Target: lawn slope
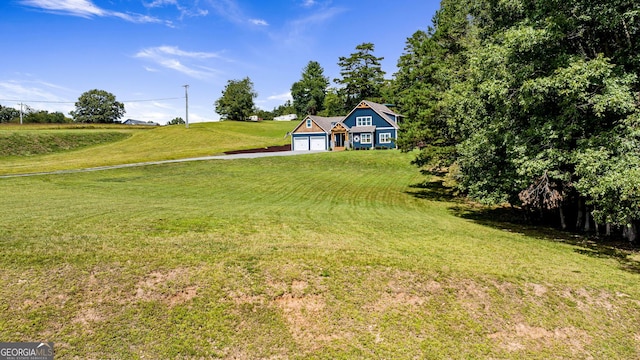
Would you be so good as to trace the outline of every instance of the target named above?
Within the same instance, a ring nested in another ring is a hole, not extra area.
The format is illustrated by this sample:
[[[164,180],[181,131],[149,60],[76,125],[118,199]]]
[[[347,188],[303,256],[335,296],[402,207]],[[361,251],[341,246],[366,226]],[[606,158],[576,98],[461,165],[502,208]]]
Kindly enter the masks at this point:
[[[301,156],[173,164],[88,173],[0,180],[0,239],[0,337],[5,341],[54,341],[57,358],[326,358],[434,358],[569,359],[573,358],[640,358],[640,279],[637,253],[609,253],[567,243],[562,234],[530,235],[497,224],[483,225],[455,214],[477,211],[466,204],[448,200],[438,187],[423,183],[424,179],[409,163],[411,156],[393,151],[370,151],[314,154]]]
[[[75,169],[131,163],[174,159],[219,154],[226,151],[287,144],[291,141],[285,135],[295,124],[287,122],[263,122],[257,123],[228,121],[217,123],[199,123],[190,125],[189,130],[182,126],[148,127],[106,126],[101,127],[72,125],[68,126],[0,126],[0,139],[47,139],[48,149],[58,151],[39,151],[42,155],[25,157],[20,155],[34,155],[34,151],[20,152],[15,141],[6,143],[6,156],[2,151],[2,141],[0,141],[0,175],[22,173]],[[57,141],[74,136],[76,143],[87,143],[87,145],[66,147],[54,146]],[[90,139],[102,136],[105,134],[127,135],[109,141],[89,143]]]

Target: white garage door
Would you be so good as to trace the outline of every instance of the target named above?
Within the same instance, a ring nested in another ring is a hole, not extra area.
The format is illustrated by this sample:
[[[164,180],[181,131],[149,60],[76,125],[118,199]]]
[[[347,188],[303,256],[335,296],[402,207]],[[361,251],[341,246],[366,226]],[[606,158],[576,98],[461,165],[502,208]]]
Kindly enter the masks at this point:
[[[309,138],[307,137],[302,137],[298,138],[294,138],[294,147],[293,151],[308,151],[309,149]]]
[[[325,139],[322,137],[311,137],[310,140],[310,150],[316,151],[319,150],[326,150],[325,143]]]

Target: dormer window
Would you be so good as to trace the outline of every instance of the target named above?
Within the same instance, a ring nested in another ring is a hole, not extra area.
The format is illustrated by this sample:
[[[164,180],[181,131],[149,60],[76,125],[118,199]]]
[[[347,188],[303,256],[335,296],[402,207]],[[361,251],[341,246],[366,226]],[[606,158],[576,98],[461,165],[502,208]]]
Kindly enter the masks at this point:
[[[364,116],[360,117],[356,117],[356,126],[372,126],[372,117],[370,116]]]

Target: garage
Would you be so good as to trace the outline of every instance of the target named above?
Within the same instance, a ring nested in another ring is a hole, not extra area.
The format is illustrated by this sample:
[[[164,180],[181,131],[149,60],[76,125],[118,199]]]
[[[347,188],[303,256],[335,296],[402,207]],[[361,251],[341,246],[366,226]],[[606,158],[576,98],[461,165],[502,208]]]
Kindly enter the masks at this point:
[[[310,150],[315,151],[319,151],[326,150],[325,142],[325,138],[323,137],[310,137]]]
[[[293,150],[296,151],[308,151],[309,149],[309,137],[298,137],[294,138],[293,146]]]

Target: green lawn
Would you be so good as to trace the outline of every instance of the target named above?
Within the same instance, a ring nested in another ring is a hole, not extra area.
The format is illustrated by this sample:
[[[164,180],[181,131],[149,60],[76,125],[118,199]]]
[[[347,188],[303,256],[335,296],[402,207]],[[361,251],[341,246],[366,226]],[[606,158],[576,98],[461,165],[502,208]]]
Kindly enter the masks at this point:
[[[425,183],[417,168],[408,165],[413,155],[390,151],[361,151],[240,160],[171,164],[88,173],[0,179],[0,312],[0,338],[4,341],[54,341],[57,358],[220,358],[243,359],[269,358],[500,359],[627,359],[640,358],[640,258],[639,254],[571,244],[567,234],[514,227],[498,222],[474,221],[481,209],[451,199],[434,183]]]
[[[166,160],[219,154],[226,151],[289,144],[291,138],[284,138],[287,132],[292,130],[296,123],[288,122],[267,121],[258,123],[225,121],[218,123],[192,123],[188,130],[183,126],[145,127],[141,126],[133,127],[121,125],[30,125],[26,126],[10,125],[0,126],[0,175],[9,174],[75,169],[139,162]],[[70,139],[75,139],[75,143],[69,144]],[[26,157],[23,155],[40,155]]]

